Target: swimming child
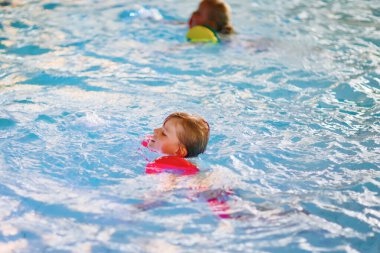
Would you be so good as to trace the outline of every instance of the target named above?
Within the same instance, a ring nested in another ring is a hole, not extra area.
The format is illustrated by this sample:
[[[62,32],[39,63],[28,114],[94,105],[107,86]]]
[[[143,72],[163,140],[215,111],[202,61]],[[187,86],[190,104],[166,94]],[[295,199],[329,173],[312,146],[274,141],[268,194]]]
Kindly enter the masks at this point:
[[[183,183],[187,181],[188,186],[192,193],[190,199],[201,199],[207,202],[214,213],[221,218],[226,219],[232,218],[228,213],[230,208],[227,202],[229,196],[232,192],[219,189],[215,190],[209,188],[209,182],[200,184],[199,178],[192,181],[190,177],[186,179],[182,176],[194,176],[199,173],[199,169],[193,164],[183,158],[195,157],[204,152],[208,142],[210,130],[207,121],[201,117],[183,112],[176,112],[169,115],[164,121],[162,127],[154,129],[154,133],[143,145],[147,147],[151,150],[166,154],[147,164],[146,169],[146,174],[157,174],[166,173],[167,177],[161,182],[166,192],[171,191],[177,187],[181,188],[185,185],[178,186],[179,182]],[[143,203],[136,206],[141,210],[145,210],[156,207],[163,201],[154,200],[145,200]]]
[[[208,123],[202,117],[182,112],[176,112],[169,115],[164,121],[162,127],[154,129],[154,134],[147,141],[147,147],[151,150],[159,152],[166,155],[184,157],[188,158],[197,156],[205,151],[208,142],[210,129]]]
[[[221,41],[219,35],[225,35],[232,34],[234,30],[230,22],[230,9],[228,5],[222,0],[202,0],[199,5],[197,10],[193,12],[188,22],[189,30],[186,37],[191,42],[209,42],[216,43]]]
[[[230,22],[230,9],[229,5],[222,0],[202,0],[199,5],[197,11],[193,12],[188,22],[189,28],[193,28],[195,26],[205,26],[211,28],[215,31],[222,34],[231,34],[234,30]]]

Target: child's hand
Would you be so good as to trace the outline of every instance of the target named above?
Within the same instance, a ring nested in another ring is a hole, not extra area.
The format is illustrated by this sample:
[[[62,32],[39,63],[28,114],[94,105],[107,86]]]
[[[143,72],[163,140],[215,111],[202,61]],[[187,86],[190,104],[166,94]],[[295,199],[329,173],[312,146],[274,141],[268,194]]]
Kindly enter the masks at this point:
[[[143,203],[135,205],[136,208],[142,211],[150,210],[151,209],[161,206],[165,205],[166,202],[161,200],[147,200],[143,202]]]
[[[147,135],[143,141],[141,143],[142,146],[147,147],[148,147],[149,142],[152,138],[154,136],[150,135]]]

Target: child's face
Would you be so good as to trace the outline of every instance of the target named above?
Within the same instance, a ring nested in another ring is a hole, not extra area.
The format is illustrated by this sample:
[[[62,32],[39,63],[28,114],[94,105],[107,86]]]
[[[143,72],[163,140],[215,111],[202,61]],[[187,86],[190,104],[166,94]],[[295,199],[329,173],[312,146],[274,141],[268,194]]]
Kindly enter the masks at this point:
[[[148,147],[153,150],[160,152],[164,154],[173,155],[181,155],[180,152],[181,144],[177,136],[178,131],[182,131],[180,124],[177,124],[179,119],[173,118],[168,120],[164,123],[162,127],[155,129],[153,136],[149,142]]]
[[[209,6],[205,3],[201,3],[196,11],[194,12],[193,13],[189,20],[188,25],[189,23],[189,28],[191,28],[198,25],[206,25],[210,26],[211,25],[209,19]]]

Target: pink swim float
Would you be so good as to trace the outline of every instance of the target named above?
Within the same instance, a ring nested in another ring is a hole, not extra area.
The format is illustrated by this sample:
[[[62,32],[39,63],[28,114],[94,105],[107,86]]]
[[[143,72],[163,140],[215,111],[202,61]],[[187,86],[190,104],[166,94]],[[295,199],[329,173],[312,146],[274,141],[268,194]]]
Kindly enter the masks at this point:
[[[193,164],[185,159],[181,157],[175,156],[163,156],[147,164],[146,169],[146,173],[148,174],[152,174],[165,173],[163,172],[179,175],[193,175],[199,172],[199,169]]]

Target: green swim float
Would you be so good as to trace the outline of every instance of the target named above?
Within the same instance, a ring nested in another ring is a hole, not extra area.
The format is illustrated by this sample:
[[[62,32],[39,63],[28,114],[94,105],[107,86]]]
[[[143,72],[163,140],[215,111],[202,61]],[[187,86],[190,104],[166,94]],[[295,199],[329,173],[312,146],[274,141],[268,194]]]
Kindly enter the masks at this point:
[[[186,36],[186,37],[189,42],[193,42],[212,43],[216,43],[220,42],[220,39],[216,32],[212,29],[208,27],[204,26],[195,26],[190,29],[189,30]]]

